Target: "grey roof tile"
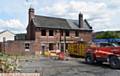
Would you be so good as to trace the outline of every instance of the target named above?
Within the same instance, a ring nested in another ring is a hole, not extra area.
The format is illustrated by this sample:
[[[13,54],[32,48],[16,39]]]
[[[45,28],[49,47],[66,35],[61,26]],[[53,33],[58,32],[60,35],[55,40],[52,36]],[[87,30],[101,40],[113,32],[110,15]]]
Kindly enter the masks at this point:
[[[47,28],[51,28],[64,29],[74,29],[78,30],[81,28],[78,27],[79,23],[79,21],[77,20],[65,19],[61,18],[49,17],[43,16],[35,15],[34,19],[33,17],[33,22],[36,27],[42,27]],[[80,29],[83,30],[91,30],[88,24],[88,22],[87,24],[84,20],[84,28]]]
[[[69,25],[72,29],[79,29],[77,24],[73,22],[75,21],[68,19],[67,20],[67,21]]]
[[[35,19],[34,17],[33,21],[36,27],[41,27],[54,28],[68,29],[72,29],[71,28],[65,19],[57,18],[50,17],[40,16],[35,15]]]

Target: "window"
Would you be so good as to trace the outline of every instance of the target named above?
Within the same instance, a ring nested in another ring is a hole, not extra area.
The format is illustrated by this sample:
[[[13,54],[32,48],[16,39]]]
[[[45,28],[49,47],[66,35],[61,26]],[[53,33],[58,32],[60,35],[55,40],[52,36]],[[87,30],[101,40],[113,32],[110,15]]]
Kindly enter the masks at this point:
[[[25,49],[29,49],[30,44],[29,43],[25,43]]]
[[[46,36],[46,30],[41,30],[41,34],[42,36]]]
[[[69,31],[67,31],[65,32],[66,36],[69,36]]]
[[[63,31],[64,30],[60,31],[60,35],[63,36]]]
[[[68,43],[66,43],[66,49],[68,49]]]
[[[54,34],[53,30],[49,30],[49,36],[53,36]]]
[[[75,36],[78,37],[79,36],[79,32],[77,31],[75,31]]]
[[[49,43],[49,50],[54,50],[54,44],[53,43]]]
[[[61,43],[61,48],[60,49],[62,53],[64,50],[64,45],[65,44]]]

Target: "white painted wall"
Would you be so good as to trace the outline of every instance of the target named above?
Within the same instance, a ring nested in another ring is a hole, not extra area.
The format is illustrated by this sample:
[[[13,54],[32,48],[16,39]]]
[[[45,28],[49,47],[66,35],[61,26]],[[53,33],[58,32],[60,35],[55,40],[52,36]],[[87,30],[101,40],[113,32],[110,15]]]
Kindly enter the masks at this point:
[[[9,31],[5,31],[1,33],[0,34],[0,42],[3,42],[3,38],[5,37],[5,41],[12,40],[13,42],[14,38],[15,34],[14,34]]]

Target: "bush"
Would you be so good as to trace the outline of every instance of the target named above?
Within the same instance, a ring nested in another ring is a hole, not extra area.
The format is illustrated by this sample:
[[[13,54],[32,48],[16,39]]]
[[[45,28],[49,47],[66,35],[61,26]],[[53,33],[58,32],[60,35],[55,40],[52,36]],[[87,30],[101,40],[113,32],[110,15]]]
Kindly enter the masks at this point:
[[[13,59],[11,58],[9,58],[11,57],[6,54],[0,52],[0,72],[14,72],[16,67],[15,62],[13,64]]]

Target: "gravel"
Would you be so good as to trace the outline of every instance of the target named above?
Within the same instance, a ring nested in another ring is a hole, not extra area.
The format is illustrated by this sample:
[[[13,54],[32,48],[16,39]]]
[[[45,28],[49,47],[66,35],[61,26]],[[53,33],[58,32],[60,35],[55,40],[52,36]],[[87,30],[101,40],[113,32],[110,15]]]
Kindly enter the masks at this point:
[[[120,71],[119,69],[115,70],[116,69],[111,69],[108,64],[98,65],[89,65],[84,63],[84,59],[78,58],[69,58],[69,60],[68,61],[54,60],[47,57],[39,57],[39,59],[32,59],[32,62],[30,59],[26,62],[27,61],[21,61],[20,64],[21,67],[19,68],[21,69],[20,72],[25,73],[32,73],[36,72],[41,74],[41,76],[120,76]]]

